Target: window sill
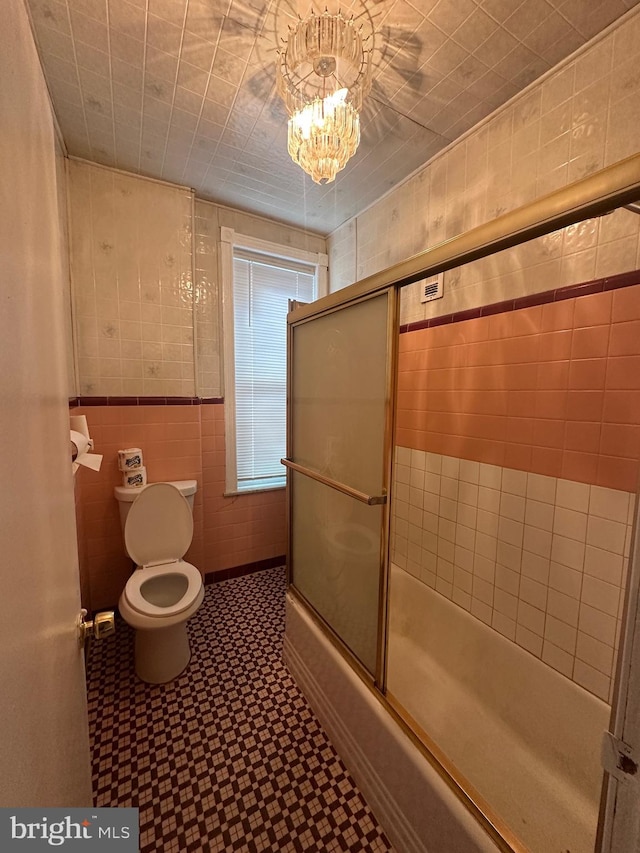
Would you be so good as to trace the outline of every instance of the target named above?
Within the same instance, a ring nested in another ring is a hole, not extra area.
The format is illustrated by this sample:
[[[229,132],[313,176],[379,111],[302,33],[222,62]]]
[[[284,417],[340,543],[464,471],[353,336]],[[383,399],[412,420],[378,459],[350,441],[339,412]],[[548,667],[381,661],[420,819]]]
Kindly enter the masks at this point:
[[[235,497],[265,492],[278,491],[282,491],[286,489],[286,484],[276,486],[264,486],[247,489],[233,491],[231,490],[225,490],[223,493],[223,497]]]

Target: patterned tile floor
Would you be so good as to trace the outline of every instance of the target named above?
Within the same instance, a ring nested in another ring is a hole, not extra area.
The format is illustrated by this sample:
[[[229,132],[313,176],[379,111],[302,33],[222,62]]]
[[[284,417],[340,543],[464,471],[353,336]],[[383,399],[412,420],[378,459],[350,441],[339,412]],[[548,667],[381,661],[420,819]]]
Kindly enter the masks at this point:
[[[116,636],[93,646],[88,664],[89,721],[92,740],[95,805],[140,807],[141,852],[188,853],[192,851],[270,853],[361,851],[376,853],[393,850],[280,657],[284,627],[284,569],[272,569],[207,587],[205,601],[189,625],[193,658],[185,674],[169,685],[151,686],[138,681],[133,670],[133,631],[120,621]]]

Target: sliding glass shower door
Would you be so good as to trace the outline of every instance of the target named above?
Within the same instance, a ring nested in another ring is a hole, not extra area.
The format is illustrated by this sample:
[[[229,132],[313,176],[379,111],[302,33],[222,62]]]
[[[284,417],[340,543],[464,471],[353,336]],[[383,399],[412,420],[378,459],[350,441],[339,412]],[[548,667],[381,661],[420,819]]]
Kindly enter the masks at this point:
[[[380,681],[382,665],[381,640],[384,622],[383,589],[386,582],[388,487],[390,475],[392,388],[397,333],[396,292],[393,288],[334,310],[315,313],[312,305],[291,314],[289,321],[289,410],[288,459],[290,498],[289,558],[291,584],[372,675]]]

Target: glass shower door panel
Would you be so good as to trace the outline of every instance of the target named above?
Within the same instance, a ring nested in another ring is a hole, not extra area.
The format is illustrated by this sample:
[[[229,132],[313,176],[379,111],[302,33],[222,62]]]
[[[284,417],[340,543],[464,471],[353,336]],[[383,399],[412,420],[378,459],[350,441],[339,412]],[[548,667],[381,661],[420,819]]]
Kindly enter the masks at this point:
[[[383,534],[388,466],[385,450],[389,425],[392,323],[395,319],[395,291],[385,291],[375,296],[294,325],[291,330],[289,458],[295,469],[289,472],[290,498],[290,567],[292,584],[335,632],[372,675],[376,675],[379,629],[379,599],[386,538]]]
[[[368,670],[374,674],[376,666],[379,592],[380,583],[382,506],[369,506],[296,472],[292,472],[292,561],[295,586]]]
[[[387,340],[389,293],[385,293],[293,327],[292,397],[292,459],[297,463],[367,494],[379,495],[383,486],[384,471],[383,454],[387,405]]]

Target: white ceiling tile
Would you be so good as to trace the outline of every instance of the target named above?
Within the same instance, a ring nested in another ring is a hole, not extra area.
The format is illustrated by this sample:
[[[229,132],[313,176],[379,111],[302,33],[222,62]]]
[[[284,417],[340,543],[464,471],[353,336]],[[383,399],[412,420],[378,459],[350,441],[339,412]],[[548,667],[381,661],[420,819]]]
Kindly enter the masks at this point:
[[[80,87],[71,83],[66,82],[50,76],[48,82],[49,89],[54,100],[59,100],[82,106],[82,93]]]
[[[172,109],[171,104],[146,96],[145,95],[144,102],[143,117],[153,119],[164,122],[166,125],[170,121]]]
[[[123,61],[137,66],[141,68],[143,67],[145,52],[145,44],[120,32],[111,30],[110,33],[110,45],[111,55]]]
[[[118,0],[118,2],[110,2],[108,22],[109,26],[112,30],[119,31],[132,38],[143,41],[145,37],[146,17],[146,13],[144,8],[133,5],[125,0]]]
[[[557,12],[553,12],[529,34],[526,43],[529,48],[539,55],[543,55],[545,48],[549,45],[559,40],[566,41],[572,34],[576,32],[568,22],[560,15]]]
[[[514,11],[514,0],[481,0],[481,7],[499,23],[503,23]]]
[[[87,68],[78,68],[81,89],[85,97],[89,95],[106,103],[110,103],[111,99],[111,83],[109,78],[95,73]]]
[[[453,40],[471,53],[478,44],[482,44],[498,29],[498,23],[481,9],[476,9],[469,16],[455,31],[452,35]]]
[[[223,19],[223,11],[216,12],[212,3],[199,3],[194,0],[190,0],[187,11],[185,28],[189,32],[214,45],[217,44],[218,38],[221,31]]]
[[[209,80],[206,96],[207,100],[211,100],[226,107],[231,107],[237,92],[237,87],[230,83],[216,76],[212,75]]]
[[[219,47],[218,46],[212,68],[213,74],[237,86],[241,81],[247,66],[245,60]]]
[[[177,26],[181,27],[185,16],[187,0],[148,0],[148,9],[151,14],[158,16]]]
[[[172,137],[177,138],[182,136],[187,137],[192,137],[195,130],[198,124],[198,117],[180,110],[174,107],[172,111],[171,120],[171,126],[170,133]]]
[[[72,34],[71,33],[67,8],[65,3],[59,2],[56,0],[31,0],[29,6],[35,26],[37,30],[43,27],[54,29],[68,35]]]
[[[215,45],[195,34],[185,30],[182,44],[181,59],[205,71],[209,72],[211,68],[215,51]]]
[[[139,91],[142,89],[143,77],[143,69],[125,62],[113,56],[111,58],[111,71],[112,81],[114,85],[129,87]]]
[[[177,85],[183,88],[191,91],[203,97],[207,89],[209,78],[209,73],[184,61],[180,61],[178,71]]]
[[[174,84],[164,79],[158,78],[151,74],[145,72],[144,83],[144,92],[151,97],[166,104],[171,105],[173,97]]]
[[[148,46],[146,51],[145,62],[145,72],[169,83],[173,86],[175,82],[179,64],[178,55],[169,53],[163,50],[158,49],[152,46]]]
[[[158,120],[145,115],[142,122],[143,130],[143,142],[150,136],[154,135],[163,139],[163,143],[168,131],[169,125],[168,121]]]
[[[442,74],[447,75],[463,61],[469,54],[463,47],[449,40],[446,44],[436,52],[431,59],[430,66]]]
[[[513,12],[504,22],[505,29],[514,36],[517,40],[522,41],[542,22],[548,18],[552,11],[551,6],[544,0],[525,0],[521,4],[514,8]]]
[[[559,40],[547,46],[544,50],[544,56],[550,68],[552,67],[579,48],[585,43],[584,40],[577,31],[572,30],[569,36]]]
[[[42,56],[49,54],[64,60],[72,61],[74,45],[73,41],[69,33],[43,26],[36,26],[36,35]]]
[[[203,97],[178,86],[175,91],[173,104],[175,108],[198,117],[201,113],[203,102]]]
[[[182,39],[182,29],[166,20],[151,14],[147,15],[147,40],[150,45],[165,52],[178,56]]]
[[[451,35],[476,8],[476,4],[471,0],[440,0],[434,8],[429,12],[428,16],[431,21],[442,30],[448,34]]]
[[[74,5],[79,11],[88,16],[94,18],[106,24],[107,10],[107,5],[106,0],[75,0]]]
[[[54,77],[61,81],[77,86],[78,82],[78,73],[76,64],[72,62],[66,61],[50,54],[43,54],[43,64],[48,76]]]
[[[108,54],[83,43],[77,41],[76,46],[76,56],[77,62],[80,67],[85,68],[105,77],[109,77],[111,70],[110,58]]]
[[[82,14],[71,7],[71,14],[72,35],[75,40],[82,42],[104,52],[108,52],[108,29],[106,25],[95,19]]]

